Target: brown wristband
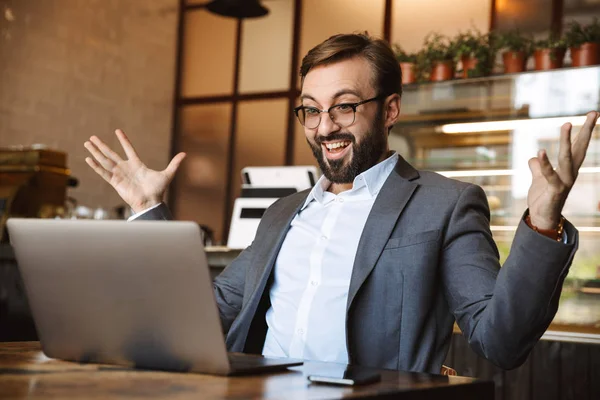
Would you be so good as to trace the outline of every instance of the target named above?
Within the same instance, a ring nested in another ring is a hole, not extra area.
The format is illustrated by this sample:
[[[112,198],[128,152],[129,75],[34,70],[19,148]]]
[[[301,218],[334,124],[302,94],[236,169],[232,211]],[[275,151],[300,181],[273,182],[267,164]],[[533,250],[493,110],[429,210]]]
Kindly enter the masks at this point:
[[[529,213],[525,218],[525,223],[533,230],[543,235],[552,239],[560,242],[563,238],[563,234],[565,218],[561,217],[560,221],[556,229],[540,229],[536,226],[532,224],[531,219]]]

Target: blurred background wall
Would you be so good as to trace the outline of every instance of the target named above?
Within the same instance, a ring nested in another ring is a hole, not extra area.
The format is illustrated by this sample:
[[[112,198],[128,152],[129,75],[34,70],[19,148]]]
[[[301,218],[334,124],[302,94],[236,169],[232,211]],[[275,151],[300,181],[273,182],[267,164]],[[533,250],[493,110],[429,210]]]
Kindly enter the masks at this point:
[[[68,165],[80,183],[78,188],[69,191],[79,203],[94,207],[113,207],[122,203],[112,188],[101,180],[85,163],[86,151],[82,144],[91,135],[97,135],[116,148],[120,148],[114,135],[115,127],[124,129],[135,144],[141,156],[151,167],[164,168],[169,158],[173,103],[178,0],[0,0],[0,146],[42,144],[68,153]]]

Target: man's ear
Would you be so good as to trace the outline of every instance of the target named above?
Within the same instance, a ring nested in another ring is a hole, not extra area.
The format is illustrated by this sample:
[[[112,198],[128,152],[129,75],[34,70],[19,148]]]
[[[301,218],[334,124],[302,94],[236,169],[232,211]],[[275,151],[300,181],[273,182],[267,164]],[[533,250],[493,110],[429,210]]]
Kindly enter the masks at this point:
[[[384,105],[385,111],[384,117],[385,119],[385,126],[390,127],[397,123],[399,119],[400,115],[401,103],[401,96],[395,93],[386,98]]]

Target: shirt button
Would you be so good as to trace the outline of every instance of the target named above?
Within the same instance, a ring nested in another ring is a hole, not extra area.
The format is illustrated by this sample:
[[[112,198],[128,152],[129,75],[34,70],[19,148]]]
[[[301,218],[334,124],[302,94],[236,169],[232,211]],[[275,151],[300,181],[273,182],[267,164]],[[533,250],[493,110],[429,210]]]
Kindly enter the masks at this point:
[[[303,335],[304,334],[304,330],[302,329],[298,329],[297,332],[299,335]]]
[[[315,280],[311,281],[311,285],[313,286],[317,286],[319,284],[318,281],[313,281]]]
[[[327,240],[327,238],[324,234],[323,236],[321,236],[322,241],[323,240]]]
[[[344,201],[344,199],[342,198],[338,198],[338,202],[343,203]]]

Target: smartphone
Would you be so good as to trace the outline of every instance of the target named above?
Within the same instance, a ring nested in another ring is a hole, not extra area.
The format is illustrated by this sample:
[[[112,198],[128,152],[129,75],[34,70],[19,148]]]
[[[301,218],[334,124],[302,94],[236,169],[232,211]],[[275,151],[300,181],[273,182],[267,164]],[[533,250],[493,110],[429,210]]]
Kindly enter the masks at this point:
[[[379,373],[367,370],[368,369],[353,367],[349,367],[340,373],[327,373],[329,372],[307,375],[308,380],[313,383],[317,383],[352,386],[361,385],[377,382],[381,380],[381,376]]]

